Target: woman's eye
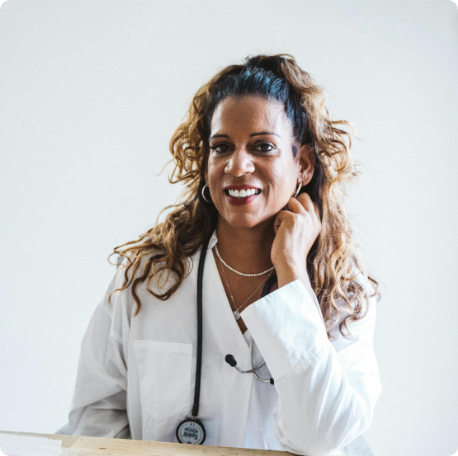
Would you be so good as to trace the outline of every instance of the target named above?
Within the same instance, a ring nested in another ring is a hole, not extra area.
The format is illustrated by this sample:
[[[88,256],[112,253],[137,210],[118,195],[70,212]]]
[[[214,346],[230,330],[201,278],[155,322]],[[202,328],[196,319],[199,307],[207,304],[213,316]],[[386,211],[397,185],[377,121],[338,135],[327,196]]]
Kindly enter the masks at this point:
[[[210,149],[213,150],[218,153],[226,153],[230,149],[228,145],[224,144],[218,144],[214,146],[210,146]]]
[[[266,142],[259,142],[253,146],[252,150],[256,152],[269,152],[275,149],[275,147],[273,144]],[[222,143],[211,146],[209,148],[219,154],[224,154],[229,152],[233,149],[230,145],[223,143]]]
[[[266,142],[261,142],[263,143],[257,143],[259,144],[255,145],[254,150],[264,152],[268,152],[272,151],[275,147],[270,143]]]

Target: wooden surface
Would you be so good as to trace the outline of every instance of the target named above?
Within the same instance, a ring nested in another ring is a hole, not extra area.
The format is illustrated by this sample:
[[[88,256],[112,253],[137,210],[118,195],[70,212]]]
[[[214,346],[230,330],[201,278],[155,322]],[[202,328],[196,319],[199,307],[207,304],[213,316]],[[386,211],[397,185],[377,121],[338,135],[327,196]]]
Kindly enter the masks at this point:
[[[45,437],[57,440],[62,440],[62,447],[70,449],[70,451],[83,456],[119,456],[123,455],[154,456],[170,456],[174,455],[183,456],[215,455],[216,456],[286,456],[292,454],[287,452],[264,450],[245,449],[237,448],[172,443],[148,441],[124,439],[106,438],[79,436],[52,434],[42,434],[7,431],[0,431],[7,433],[30,436]]]

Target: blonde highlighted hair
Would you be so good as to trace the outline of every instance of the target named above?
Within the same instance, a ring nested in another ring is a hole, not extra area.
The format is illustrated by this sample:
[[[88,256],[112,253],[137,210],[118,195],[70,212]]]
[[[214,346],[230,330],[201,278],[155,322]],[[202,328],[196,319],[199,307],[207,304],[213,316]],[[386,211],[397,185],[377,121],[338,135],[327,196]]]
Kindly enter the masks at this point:
[[[345,184],[355,181],[360,175],[351,157],[352,136],[342,127],[348,127],[354,132],[353,124],[344,120],[331,120],[325,102],[325,93],[288,53],[275,55],[261,55],[249,58],[241,65],[232,65],[219,72],[197,91],[184,120],[175,131],[170,141],[170,149],[174,166],[169,182],[185,184],[185,192],[177,203],[162,210],[172,209],[164,219],[135,240],[114,248],[114,253],[126,258],[120,270],[124,271],[123,285],[115,291],[130,288],[137,307],[135,316],[140,312],[141,304],[137,288],[146,281],[146,291],[164,302],[174,294],[190,272],[192,265],[189,260],[216,228],[218,214],[214,206],[202,199],[201,190],[205,183],[203,175],[209,150],[210,122],[216,106],[227,96],[257,95],[283,103],[287,115],[292,124],[294,137],[299,144],[308,144],[314,149],[316,156],[313,179],[300,191],[306,191],[320,208],[322,229],[310,251],[307,260],[307,267],[312,286],[319,301],[329,336],[332,328],[337,324],[342,335],[348,323],[363,318],[368,309],[364,304],[371,297],[380,298],[378,282],[367,274],[358,243],[345,209]],[[171,272],[175,278],[167,288],[160,285],[160,278],[168,281]],[[155,291],[150,287],[154,279]]]

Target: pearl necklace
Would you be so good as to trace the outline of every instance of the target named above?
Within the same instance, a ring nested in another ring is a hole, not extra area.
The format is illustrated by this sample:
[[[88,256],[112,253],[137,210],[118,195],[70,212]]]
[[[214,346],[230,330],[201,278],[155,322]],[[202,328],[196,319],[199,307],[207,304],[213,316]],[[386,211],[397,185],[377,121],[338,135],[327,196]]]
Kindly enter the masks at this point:
[[[274,266],[260,273],[249,274],[240,272],[231,267],[221,258],[217,245],[215,245],[215,249],[218,256],[223,265],[234,272],[242,276],[251,277],[260,276],[268,273],[274,270]]]
[[[233,310],[233,314],[236,320],[239,320],[241,317],[240,310],[248,301],[261,287],[265,282],[262,282],[248,298],[237,308],[235,302],[235,300],[233,296],[224,270],[224,266],[222,262],[222,270],[225,281],[234,306],[235,310]],[[268,278],[270,276],[270,272],[269,274]]]

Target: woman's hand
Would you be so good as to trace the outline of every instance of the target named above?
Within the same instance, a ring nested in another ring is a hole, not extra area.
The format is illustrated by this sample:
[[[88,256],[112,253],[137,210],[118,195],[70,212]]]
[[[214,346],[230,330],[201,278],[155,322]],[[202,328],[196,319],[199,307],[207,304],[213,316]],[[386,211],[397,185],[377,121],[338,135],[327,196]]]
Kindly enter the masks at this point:
[[[281,210],[277,215],[274,222],[274,228],[276,235],[272,245],[271,260],[275,267],[278,279],[278,288],[290,282],[299,278],[309,283],[306,266],[306,260],[309,252],[321,229],[321,225],[318,207],[311,199],[307,193],[300,193],[297,198],[291,197],[285,209]]]

